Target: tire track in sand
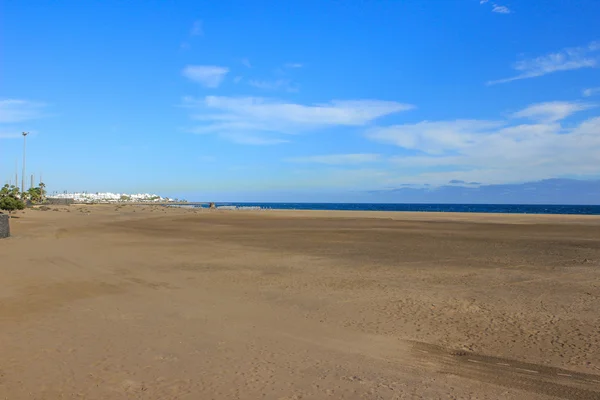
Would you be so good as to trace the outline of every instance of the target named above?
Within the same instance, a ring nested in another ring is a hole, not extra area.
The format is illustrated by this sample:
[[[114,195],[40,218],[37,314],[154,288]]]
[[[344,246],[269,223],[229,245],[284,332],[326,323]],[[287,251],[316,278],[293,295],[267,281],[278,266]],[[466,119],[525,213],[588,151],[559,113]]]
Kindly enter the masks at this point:
[[[413,349],[419,358],[436,366],[439,372],[458,376],[498,385],[566,399],[581,400],[595,400],[600,399],[600,376],[575,372],[563,369],[536,364],[528,363],[497,357],[481,355],[465,351],[453,351],[437,346],[419,342],[413,342]]]

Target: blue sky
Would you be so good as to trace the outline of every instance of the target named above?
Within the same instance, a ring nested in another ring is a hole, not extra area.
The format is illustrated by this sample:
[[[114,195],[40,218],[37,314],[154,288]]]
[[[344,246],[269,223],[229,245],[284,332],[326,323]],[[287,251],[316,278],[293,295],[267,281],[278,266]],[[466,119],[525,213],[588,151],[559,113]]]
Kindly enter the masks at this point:
[[[1,7],[0,134],[0,178],[5,181],[14,176],[15,162],[21,163],[22,131],[29,131],[27,174],[42,174],[51,190],[150,192],[202,200],[291,200],[320,201],[362,198],[359,194],[403,187],[436,187],[454,180],[482,184],[512,184],[554,178],[599,179],[600,166],[600,2],[595,0],[533,2],[524,0],[319,1],[64,1],[3,2]]]

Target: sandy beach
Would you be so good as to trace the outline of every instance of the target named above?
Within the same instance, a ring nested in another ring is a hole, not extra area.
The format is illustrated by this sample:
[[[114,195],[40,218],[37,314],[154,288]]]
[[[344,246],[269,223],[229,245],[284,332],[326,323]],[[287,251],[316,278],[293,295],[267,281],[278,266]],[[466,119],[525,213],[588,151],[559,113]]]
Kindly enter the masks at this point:
[[[152,206],[78,205],[18,213],[11,223],[13,237],[0,241],[0,399],[557,399],[600,399],[600,216],[574,216],[296,211],[215,211]]]

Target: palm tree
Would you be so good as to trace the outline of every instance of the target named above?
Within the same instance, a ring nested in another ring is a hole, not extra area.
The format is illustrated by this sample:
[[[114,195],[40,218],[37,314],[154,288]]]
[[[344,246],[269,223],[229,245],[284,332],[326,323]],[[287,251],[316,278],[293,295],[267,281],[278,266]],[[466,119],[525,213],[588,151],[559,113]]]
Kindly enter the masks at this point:
[[[40,187],[36,187],[34,188],[30,188],[26,193],[26,195],[32,203],[38,203],[42,201],[41,189]]]
[[[3,197],[8,197],[19,198],[20,196],[20,192],[18,187],[14,185],[10,185],[6,184],[1,190],[0,188],[0,196]]]
[[[40,182],[39,187],[40,189],[40,193],[41,201],[44,201],[46,196],[46,194],[45,187],[46,187],[45,183],[41,182]]]

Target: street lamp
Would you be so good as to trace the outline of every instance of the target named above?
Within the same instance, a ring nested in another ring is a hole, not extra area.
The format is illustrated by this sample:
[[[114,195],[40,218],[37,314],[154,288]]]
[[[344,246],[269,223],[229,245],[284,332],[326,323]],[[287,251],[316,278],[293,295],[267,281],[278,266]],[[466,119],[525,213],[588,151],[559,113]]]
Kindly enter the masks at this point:
[[[23,194],[24,192],[24,186],[26,170],[26,136],[30,133],[28,132],[22,132],[23,138],[24,136],[23,153],[23,158],[22,173],[22,177],[21,188]]]

